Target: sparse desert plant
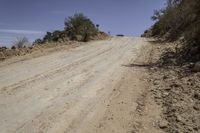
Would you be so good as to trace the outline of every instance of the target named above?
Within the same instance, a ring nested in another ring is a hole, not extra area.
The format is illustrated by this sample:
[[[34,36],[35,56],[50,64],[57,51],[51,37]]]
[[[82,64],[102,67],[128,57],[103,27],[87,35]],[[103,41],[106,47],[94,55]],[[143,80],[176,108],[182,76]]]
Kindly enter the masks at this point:
[[[14,46],[12,46],[11,49],[16,49],[16,47]]]
[[[62,31],[56,30],[52,32],[47,32],[43,39],[44,40],[38,39],[36,40],[34,44],[41,44],[47,42],[58,42],[62,40],[63,41],[69,40],[68,39],[68,37],[66,31]]]
[[[42,39],[36,39],[33,44],[33,45],[38,44],[42,44],[43,43]]]
[[[53,34],[51,32],[47,32],[43,39],[44,42],[50,42],[54,40],[52,40],[52,36]]]
[[[30,44],[28,40],[28,38],[24,37],[17,37],[15,41],[13,42],[13,46],[15,46],[17,48],[21,48],[26,47]]]

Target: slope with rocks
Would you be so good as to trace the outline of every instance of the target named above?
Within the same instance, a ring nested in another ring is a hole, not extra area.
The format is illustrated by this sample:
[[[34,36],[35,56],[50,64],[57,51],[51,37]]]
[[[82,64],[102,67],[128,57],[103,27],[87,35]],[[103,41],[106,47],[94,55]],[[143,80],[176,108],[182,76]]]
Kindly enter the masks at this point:
[[[154,40],[152,44],[153,45],[153,49],[156,49],[152,53],[152,58],[150,70],[150,78],[149,80],[151,84],[150,87],[151,92],[155,99],[156,103],[162,107],[162,120],[165,122],[161,122],[160,128],[167,132],[173,133],[177,132],[181,132],[200,133],[200,74],[192,71],[193,64],[185,64],[179,65],[179,62],[176,61],[176,56],[173,56],[176,51],[176,46],[171,43],[157,43],[156,44]]]

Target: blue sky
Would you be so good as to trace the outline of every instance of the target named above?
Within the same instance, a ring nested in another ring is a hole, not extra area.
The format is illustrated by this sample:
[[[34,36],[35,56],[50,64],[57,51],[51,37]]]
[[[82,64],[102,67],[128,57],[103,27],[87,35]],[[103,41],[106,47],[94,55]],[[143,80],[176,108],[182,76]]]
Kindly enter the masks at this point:
[[[146,29],[154,23],[150,19],[153,13],[153,10],[162,8],[164,4],[164,0],[101,0],[0,0],[0,45],[10,46],[16,37],[27,36],[31,42],[37,38],[42,38],[47,31],[60,30],[64,29],[64,19],[67,17],[79,12],[83,13],[87,16],[92,19],[95,24],[99,24],[101,30],[106,32],[110,31],[112,35],[119,34],[123,34],[133,36],[139,36]]]

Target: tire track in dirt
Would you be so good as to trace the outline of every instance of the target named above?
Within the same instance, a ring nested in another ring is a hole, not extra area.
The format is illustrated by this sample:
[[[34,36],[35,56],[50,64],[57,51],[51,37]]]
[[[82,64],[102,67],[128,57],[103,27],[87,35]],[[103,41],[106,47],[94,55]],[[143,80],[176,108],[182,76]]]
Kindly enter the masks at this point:
[[[40,57],[11,64],[12,65],[2,66],[0,72],[0,83],[4,83],[0,85],[0,128],[2,133],[13,132],[24,133],[28,132],[32,133],[45,132],[76,132],[78,133],[83,132],[87,133],[91,132],[117,132],[116,128],[120,132],[129,131],[130,127],[129,123],[119,124],[121,123],[111,124],[112,120],[110,116],[114,113],[113,119],[123,121],[130,116],[125,112],[136,109],[137,103],[137,98],[140,94],[140,89],[143,89],[141,85],[143,82],[140,80],[143,74],[142,72],[135,72],[124,66],[125,65],[135,61],[143,47],[146,46],[145,39],[126,37],[115,37],[110,40],[91,42],[91,44],[78,47],[69,51],[62,51]],[[124,100],[131,103],[131,104],[120,103]],[[105,128],[97,128],[102,125]],[[133,86],[135,81],[137,86]],[[137,77],[133,77],[135,73]],[[113,108],[110,107],[111,103]]]

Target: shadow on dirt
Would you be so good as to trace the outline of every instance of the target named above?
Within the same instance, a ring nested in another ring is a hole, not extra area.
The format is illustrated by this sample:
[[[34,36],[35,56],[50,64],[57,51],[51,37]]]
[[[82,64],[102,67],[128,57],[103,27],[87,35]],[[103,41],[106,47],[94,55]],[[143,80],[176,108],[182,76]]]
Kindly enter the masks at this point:
[[[121,66],[128,67],[140,67],[147,68],[151,68],[155,66],[155,64],[129,64],[127,65],[123,65]]]
[[[153,40],[149,40],[148,42],[154,45],[166,44],[166,41],[165,41],[158,39],[151,39]]]

